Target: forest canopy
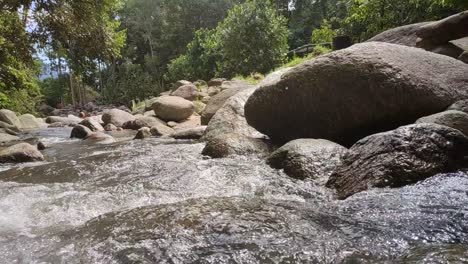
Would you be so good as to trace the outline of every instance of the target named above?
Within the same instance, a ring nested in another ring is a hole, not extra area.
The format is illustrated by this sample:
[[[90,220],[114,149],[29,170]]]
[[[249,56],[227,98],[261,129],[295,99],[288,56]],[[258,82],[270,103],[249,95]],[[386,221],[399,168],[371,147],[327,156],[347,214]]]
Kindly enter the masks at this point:
[[[107,103],[129,104],[133,100],[143,100],[171,88],[171,84],[179,79],[197,80],[240,75],[246,76],[256,72],[264,74],[295,58],[287,56],[288,51],[309,43],[329,42],[337,35],[348,35],[355,42],[364,41],[387,29],[416,22],[437,20],[467,9],[468,1],[462,0],[243,0],[18,0],[2,0],[0,4],[0,107],[22,112],[34,112],[37,106],[45,101],[52,105],[57,103],[76,104],[84,103],[91,91],[101,94],[94,99]]]

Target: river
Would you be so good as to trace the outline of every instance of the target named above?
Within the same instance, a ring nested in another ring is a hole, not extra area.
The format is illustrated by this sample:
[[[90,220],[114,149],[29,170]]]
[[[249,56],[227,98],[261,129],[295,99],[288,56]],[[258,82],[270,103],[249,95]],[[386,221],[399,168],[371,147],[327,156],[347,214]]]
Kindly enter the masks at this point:
[[[70,128],[46,129],[33,134],[51,146],[44,152],[47,162],[19,165],[5,164],[0,167],[0,263],[238,263],[468,263],[468,174],[462,172],[437,176],[415,185],[397,189],[372,190],[358,194],[344,201],[335,200],[332,192],[309,181],[300,181],[289,178],[282,172],[271,169],[262,159],[250,157],[233,157],[215,160],[201,156],[204,143],[158,139],[139,141],[123,141],[110,145],[89,144],[69,138]]]

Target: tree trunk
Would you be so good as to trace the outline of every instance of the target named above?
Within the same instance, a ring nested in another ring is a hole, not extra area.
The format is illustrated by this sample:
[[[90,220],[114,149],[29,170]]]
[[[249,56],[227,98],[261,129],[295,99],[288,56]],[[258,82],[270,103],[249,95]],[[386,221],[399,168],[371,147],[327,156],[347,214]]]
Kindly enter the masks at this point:
[[[70,71],[69,75],[70,87],[70,92],[71,94],[73,107],[76,107],[75,92],[73,78],[73,74],[71,70]]]

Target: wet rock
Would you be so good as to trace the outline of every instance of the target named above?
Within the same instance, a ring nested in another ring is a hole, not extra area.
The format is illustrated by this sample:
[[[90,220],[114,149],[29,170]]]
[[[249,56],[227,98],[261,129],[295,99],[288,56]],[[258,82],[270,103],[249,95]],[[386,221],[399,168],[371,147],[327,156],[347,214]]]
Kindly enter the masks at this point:
[[[85,139],[86,142],[94,142],[100,144],[111,144],[116,142],[115,138],[110,135],[106,134],[102,132],[93,132],[89,134]]]
[[[152,135],[158,137],[170,135],[174,133],[176,131],[170,127],[166,126],[163,124],[156,124],[155,126],[151,127],[150,131]]]
[[[177,96],[185,99],[190,101],[194,101],[198,96],[197,86],[196,88],[196,86],[192,84],[187,84],[189,85],[185,85],[181,86],[175,90],[172,94],[172,96]]]
[[[422,27],[432,22],[421,22],[423,23],[412,24],[399,27],[388,30],[383,32],[368,40],[368,42],[383,42],[397,44],[411,47],[415,47],[418,39],[417,33]]]
[[[73,115],[69,115],[68,117],[54,116],[50,116],[46,118],[46,123],[48,124],[61,123],[64,125],[75,125],[79,124],[82,120],[82,119],[78,117]]]
[[[107,124],[104,128],[105,131],[116,131],[117,129],[117,127],[115,125],[111,124]]]
[[[76,138],[83,139],[89,136],[93,131],[89,128],[83,125],[77,125],[72,129],[70,138]]]
[[[141,139],[150,138],[152,135],[150,128],[146,127],[143,127],[139,129],[134,139],[136,140]]]
[[[131,121],[135,120],[135,117],[131,114],[127,112],[123,111],[119,109],[112,109],[104,112],[102,118],[104,125],[111,124],[115,125],[117,127],[122,127],[125,122]]]
[[[201,113],[201,121],[202,125],[208,125],[208,124],[211,119],[216,113],[224,104],[227,100],[244,89],[250,88],[253,86],[247,85],[246,86],[227,89],[216,95],[209,99],[208,104],[207,104],[205,109]]]
[[[161,124],[165,125],[165,122],[159,119],[159,118],[147,116],[142,116],[135,119],[136,120],[126,122],[122,127],[122,128],[127,129],[138,130],[141,128],[146,127],[150,128],[156,125]]]
[[[452,110],[461,111],[467,113],[468,113],[468,100],[461,100],[456,102],[448,108],[448,110]]]
[[[19,163],[26,162],[43,161],[44,159],[42,154],[36,147],[31,145],[27,143],[20,143],[7,148],[0,151],[0,163]]]
[[[457,60],[420,49],[379,42],[369,42],[360,44],[313,59],[293,68],[274,84],[264,86],[254,92],[245,105],[245,113],[248,123],[277,142],[286,142],[299,138],[323,138],[347,146],[368,135],[397,128],[402,125],[411,124],[418,118],[443,111],[457,100],[468,98],[468,65]]]
[[[455,110],[448,110],[443,112],[432,115],[418,119],[415,123],[432,123],[447,126],[459,130],[466,135],[468,135],[468,115],[467,113]]]
[[[233,155],[253,155],[266,156],[270,154],[273,148],[269,143],[262,139],[257,138],[253,138],[238,134],[234,133],[226,133],[228,134],[223,134],[210,138],[207,142],[205,147],[202,152],[203,155],[209,156],[213,158],[222,158],[227,157]]]
[[[284,171],[288,176],[299,179],[314,179],[318,181],[316,182],[324,185],[330,176],[341,162],[342,156],[346,153],[347,149],[344,147],[331,141],[319,139],[299,139],[289,142],[278,149],[269,156],[267,163],[275,169],[284,169]]]
[[[0,112],[0,121],[4,122],[15,127],[20,128],[21,128],[21,123],[16,114],[16,113],[10,110],[6,109],[1,109]]]
[[[37,144],[37,149],[39,150],[43,150],[47,149],[47,147],[44,142],[39,141]]]
[[[206,126],[198,126],[200,127],[182,129],[178,130],[174,133],[170,135],[172,137],[176,139],[200,139],[203,135],[206,129]]]
[[[467,165],[464,158],[468,153],[468,138],[458,130],[441,125],[424,123],[402,127],[395,130],[366,137],[358,142],[344,155],[343,162],[332,175],[327,183],[327,187],[336,188],[339,199],[344,199],[356,193],[375,187],[381,188],[388,187],[399,187],[415,183],[440,173],[455,171]]]
[[[96,119],[88,117],[79,123],[79,124],[84,126],[90,129],[90,130],[94,132],[99,131],[104,131],[104,129],[103,127]]]
[[[155,112],[156,116],[166,121],[180,121],[189,118],[194,112],[194,104],[191,102],[180,97],[174,96],[165,96],[157,98],[159,99],[154,103],[152,107]]]

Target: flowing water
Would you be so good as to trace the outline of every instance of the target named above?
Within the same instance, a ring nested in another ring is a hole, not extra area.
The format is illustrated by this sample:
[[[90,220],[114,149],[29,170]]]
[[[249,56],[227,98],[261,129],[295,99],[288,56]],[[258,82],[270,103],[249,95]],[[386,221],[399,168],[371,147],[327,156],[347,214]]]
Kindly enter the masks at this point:
[[[0,167],[0,263],[464,263],[468,262],[468,175],[462,172],[437,176],[419,184],[398,189],[373,190],[356,195],[345,201],[335,200],[331,191],[308,182],[291,179],[281,172],[269,168],[263,160],[250,157],[234,157],[216,160],[208,159],[200,154],[203,147],[202,143],[156,139],[141,141],[124,141],[109,145],[90,145],[80,141],[67,139],[70,129],[46,129],[35,134],[52,147],[44,152],[47,162],[18,165],[4,165]]]

